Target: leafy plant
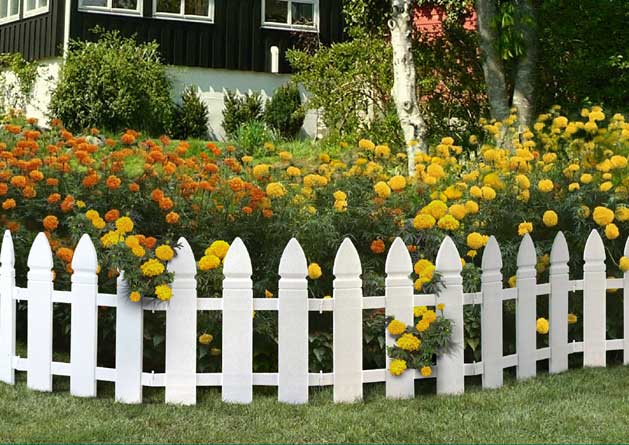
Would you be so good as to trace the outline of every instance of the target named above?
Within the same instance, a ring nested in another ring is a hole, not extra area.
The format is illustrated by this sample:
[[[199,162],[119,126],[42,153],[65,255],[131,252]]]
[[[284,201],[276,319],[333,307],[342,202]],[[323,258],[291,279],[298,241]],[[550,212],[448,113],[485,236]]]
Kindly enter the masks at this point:
[[[37,78],[39,65],[37,61],[28,61],[19,53],[5,53],[0,55],[0,70],[3,70],[0,74],[0,110],[5,111],[11,108],[24,107],[32,95],[32,91]],[[8,77],[11,73],[15,76],[14,80]]]
[[[185,139],[189,138],[208,139],[208,109],[206,105],[199,96],[197,87],[193,86],[187,86],[184,90],[181,97],[181,103],[175,105],[173,124],[172,136],[178,139]]]
[[[242,124],[238,129],[235,136],[235,140],[238,147],[242,150],[244,154],[253,154],[264,148],[265,143],[275,139],[275,135],[270,131],[267,128],[263,122],[254,120]]]
[[[277,131],[279,135],[287,139],[295,138],[298,134],[303,124],[305,116],[304,109],[302,105],[301,94],[296,84],[292,83],[288,83],[275,90],[272,98],[267,101],[264,113],[264,120],[269,127]]]
[[[240,94],[234,91],[226,91],[224,102],[225,106],[223,113],[223,120],[222,125],[227,136],[231,138],[236,137],[238,130],[243,125],[255,121],[261,121],[263,117],[263,102],[261,96],[256,92],[250,92],[246,94]]]

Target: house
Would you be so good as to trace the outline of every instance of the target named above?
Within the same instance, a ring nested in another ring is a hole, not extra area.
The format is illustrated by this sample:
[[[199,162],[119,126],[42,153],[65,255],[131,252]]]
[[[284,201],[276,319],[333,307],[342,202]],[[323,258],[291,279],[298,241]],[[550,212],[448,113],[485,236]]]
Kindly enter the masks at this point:
[[[44,117],[51,88],[57,79],[64,50],[70,39],[93,39],[95,35],[89,31],[97,26],[109,30],[117,29],[124,35],[136,35],[140,41],[156,41],[173,78],[176,96],[188,84],[198,85],[210,111],[210,128],[220,138],[224,90],[229,89],[243,91],[254,90],[267,95],[290,78],[290,68],[284,56],[287,49],[319,42],[329,44],[343,39],[342,0],[0,0],[0,53],[20,52],[27,59],[40,61],[46,74],[41,76],[34,90],[34,99],[27,112],[32,115]],[[312,111],[307,117],[304,129],[311,135],[316,130],[316,112]]]

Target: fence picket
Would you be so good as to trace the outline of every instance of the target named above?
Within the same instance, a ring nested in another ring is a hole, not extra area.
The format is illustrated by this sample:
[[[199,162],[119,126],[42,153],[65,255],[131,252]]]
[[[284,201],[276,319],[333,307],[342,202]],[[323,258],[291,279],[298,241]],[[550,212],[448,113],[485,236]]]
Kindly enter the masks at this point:
[[[413,283],[409,276],[413,267],[411,257],[404,242],[398,236],[392,244],[387,255],[385,269],[386,273],[385,288],[385,316],[392,316],[408,325],[412,325],[414,321],[413,303],[414,293]],[[414,376],[412,372],[405,372],[398,376],[394,376],[389,372],[385,372],[386,398],[397,398],[401,399],[414,397]],[[387,332],[385,327],[386,346],[394,346],[396,340]],[[391,359],[387,353],[386,358],[386,365],[388,370]]]
[[[481,290],[482,294],[481,317],[481,347],[483,367],[482,382],[484,388],[497,388],[503,386],[503,308],[502,299],[503,287],[501,270],[503,265],[500,247],[495,237],[491,236],[485,248],[482,259],[482,265]]]
[[[70,359],[71,367],[70,390],[72,395],[87,397],[95,397],[97,389],[96,380],[98,324],[98,308],[97,304],[98,284],[97,270],[98,262],[96,250],[88,234],[83,234],[77,246],[72,261],[73,274],[71,278],[72,284],[71,307],[71,342]]]
[[[516,348],[518,360],[517,369],[517,379],[523,379],[536,376],[536,361],[537,337],[536,328],[537,312],[536,253],[534,244],[528,232],[523,238],[520,244],[517,256],[517,262],[516,285],[517,289],[516,312]]]
[[[192,249],[184,237],[178,240],[176,255],[168,264],[168,270],[174,273],[174,279],[172,283],[172,295],[166,315],[166,353],[165,366],[166,380],[165,397],[166,403],[172,403],[188,405],[196,405],[196,364],[197,310],[196,263]]]
[[[629,270],[624,273],[623,285],[624,291],[623,303],[624,311],[623,319],[624,333],[624,354],[623,361],[624,365],[629,365]],[[624,256],[629,258],[629,237],[628,237],[625,244],[624,252]]]
[[[252,267],[249,254],[244,244],[240,238],[236,238],[232,244],[224,260],[223,300],[222,363],[222,399],[227,402],[240,403],[248,403],[252,402],[253,364],[253,343],[252,322],[253,314]]]
[[[279,267],[279,297],[278,332],[279,341],[278,376],[278,401],[295,404],[308,402],[308,304],[307,261],[304,253],[298,241],[293,238],[288,243],[282,254]]]
[[[597,230],[592,230],[586,242],[584,253],[583,292],[583,332],[584,346],[583,365],[589,367],[606,366],[606,281],[605,248],[600,235]]]
[[[566,240],[562,232],[558,232],[554,240],[551,251],[550,262],[551,262],[549,280],[551,288],[549,306],[550,329],[549,334],[550,353],[549,368],[549,373],[558,373],[568,369],[568,324],[569,280],[569,269],[568,265],[569,257],[569,252]]]
[[[438,368],[437,389],[437,394],[459,394],[464,392],[464,337],[463,314],[463,290],[461,273],[462,269],[461,258],[454,242],[450,237],[446,237],[441,244],[436,258],[436,271],[441,275],[445,285],[439,294],[438,302],[445,304],[444,316],[453,321],[451,340],[451,345],[448,350],[438,356],[437,361]]]
[[[129,297],[130,291],[128,284],[124,278],[125,273],[121,272],[117,280],[116,315],[116,355],[115,400],[122,403],[135,404],[142,403],[143,340],[143,310],[141,302],[132,302]]]
[[[362,281],[360,277],[362,270],[360,259],[355,247],[349,238],[345,238],[338,250],[334,262],[333,273],[335,278],[333,284],[334,291],[333,334],[334,402],[353,402],[361,400],[363,396],[362,377],[362,364],[363,360],[362,347],[362,296]]]
[[[27,312],[28,316],[27,325],[27,354],[28,358],[27,387],[31,389],[42,391],[52,391],[52,374],[51,369],[52,363],[53,305],[52,301],[53,285],[53,257],[49,242],[45,234],[41,231],[36,237],[31,247],[27,261],[28,269],[28,288],[29,298]]]
[[[0,381],[10,384],[14,384],[15,380],[15,375],[13,367],[13,358],[16,353],[16,302],[13,297],[13,291],[15,287],[15,256],[13,243],[10,230],[6,230],[3,237],[2,246],[0,252],[0,260],[1,264],[0,269]]]

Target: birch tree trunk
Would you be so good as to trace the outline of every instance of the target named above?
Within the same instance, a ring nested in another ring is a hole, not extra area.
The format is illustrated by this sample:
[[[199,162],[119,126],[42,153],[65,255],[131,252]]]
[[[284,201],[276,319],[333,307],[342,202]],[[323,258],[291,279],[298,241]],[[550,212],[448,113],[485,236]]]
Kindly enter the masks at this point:
[[[396,106],[397,112],[407,146],[407,151],[409,175],[415,175],[415,156],[417,150],[425,150],[427,127],[420,111],[416,95],[416,74],[412,51],[410,15],[412,0],[392,0],[392,16],[388,23],[391,33],[391,40],[393,55],[393,61],[394,83],[392,93]]]
[[[483,72],[486,85],[491,117],[497,120],[502,120],[508,117],[510,113],[509,100],[509,96],[506,85],[504,69],[500,55],[495,45],[498,38],[496,31],[492,23],[497,15],[497,9],[496,0],[476,0],[476,7],[478,20],[478,26]]]
[[[513,103],[517,110],[520,132],[531,127],[535,108],[535,88],[537,56],[537,35],[534,17],[534,12],[533,5],[531,0],[518,0],[517,4],[520,10],[519,14],[525,21],[523,28],[523,36],[525,52],[518,61],[515,76],[513,96]]]

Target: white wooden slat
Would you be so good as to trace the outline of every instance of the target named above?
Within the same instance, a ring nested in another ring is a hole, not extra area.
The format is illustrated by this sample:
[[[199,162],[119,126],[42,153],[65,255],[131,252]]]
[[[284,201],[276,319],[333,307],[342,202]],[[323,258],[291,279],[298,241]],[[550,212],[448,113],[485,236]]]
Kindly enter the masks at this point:
[[[512,355],[504,356],[503,359],[503,367],[506,368],[517,366],[518,362],[518,355],[516,354],[510,354]]]
[[[222,386],[222,373],[197,373],[196,386]]]
[[[359,256],[353,244],[349,238],[345,238],[337,252],[335,259],[333,272],[335,277],[333,284],[333,289],[335,306],[333,316],[333,358],[334,380],[333,398],[335,402],[353,402],[361,400],[363,396],[362,373],[363,356],[362,351],[362,281],[360,277],[362,273],[362,268]]]
[[[584,281],[582,280],[572,280],[571,283],[571,291],[575,292],[578,291],[582,291],[583,289]]]
[[[317,312],[321,313],[325,311],[334,311],[334,298],[309,298],[308,303],[309,311]]]
[[[6,230],[3,237],[2,246],[0,252],[0,260],[1,264],[0,269],[0,381],[10,384],[15,384],[15,375],[12,362],[16,352],[16,301],[13,297],[15,285],[15,257],[13,243],[10,230]]]
[[[436,305],[437,297],[435,294],[415,294],[414,297],[414,306],[434,306]]]
[[[109,307],[116,307],[117,303],[117,294],[99,293],[97,295],[97,300],[98,306]]]
[[[27,312],[28,316],[27,325],[27,353],[28,359],[27,388],[42,391],[52,391],[52,363],[53,305],[52,301],[53,285],[53,255],[47,237],[41,231],[36,237],[30,250],[27,263],[29,268],[28,277],[28,283],[29,299]]]
[[[484,372],[484,365],[482,361],[481,362],[467,363],[464,366],[465,376],[471,376],[482,375]]]
[[[537,313],[537,304],[536,265],[537,261],[535,247],[528,232],[523,238],[519,247],[517,259],[516,285],[517,289],[516,312],[516,350],[518,355],[517,378],[523,379],[536,376],[536,358],[535,354],[537,337],[536,327]]]
[[[252,266],[248,251],[240,238],[236,238],[229,249],[224,261],[223,302],[222,329],[222,370],[223,374],[222,397],[223,401],[237,403],[251,403],[253,379],[252,373],[253,365],[253,338],[252,323],[253,315]]]
[[[608,351],[619,350],[623,350],[625,345],[624,339],[613,339],[609,340],[606,340],[606,350]]]
[[[469,305],[482,304],[483,300],[482,296],[482,292],[474,292],[472,293],[464,293],[463,297],[464,305]],[[501,294],[501,301],[502,299],[502,292]]]
[[[59,303],[70,304],[72,301],[72,293],[69,291],[63,291],[53,290],[52,297],[52,302],[55,303]]]
[[[518,299],[518,291],[517,287],[513,288],[509,288],[503,289],[502,296],[503,301],[514,299]]]
[[[386,369],[372,369],[370,370],[363,370],[363,383],[373,383],[382,382],[386,381],[387,376],[391,373]],[[404,372],[407,373],[412,377],[413,375],[413,370],[411,369]]]
[[[330,386],[334,385],[334,373],[309,373],[309,386],[319,387],[324,386]]]
[[[117,281],[116,330],[116,365],[115,400],[122,403],[137,404],[142,402],[142,375],[143,353],[143,308],[141,302],[132,302],[129,298],[130,290],[122,271]]]
[[[296,239],[292,238],[284,249],[279,266],[279,293],[278,335],[279,339],[278,352],[278,366],[279,376],[278,401],[286,403],[297,404],[308,403],[308,355],[309,347],[308,338],[309,334],[308,327],[309,312],[308,307],[308,285],[306,277],[308,273],[308,267],[306,257],[300,245]]]
[[[410,275],[413,269],[412,259],[405,244],[398,236],[392,244],[387,255],[385,267],[386,274],[385,285],[385,316],[393,317],[407,325],[414,325],[414,288]],[[386,376],[386,398],[405,399],[414,397],[414,381],[412,373],[405,372],[398,376],[393,375],[387,371]],[[391,347],[395,345],[396,339],[385,328],[386,345]],[[386,365],[388,370],[392,359],[386,353]]]
[[[152,387],[166,387],[166,373],[143,372],[141,375],[141,386]]]
[[[554,240],[551,251],[550,260],[551,264],[549,282],[550,280],[549,317],[550,328],[549,335],[549,341],[551,352],[550,356],[549,369],[549,373],[557,373],[562,372],[568,369],[568,325],[569,271],[568,263],[569,259],[569,252],[566,240],[562,232],[558,232]]]
[[[541,284],[537,284],[536,290],[536,294],[537,296],[550,294],[551,288],[551,287],[550,283],[543,283]]]
[[[583,363],[584,367],[604,367],[606,363],[606,274],[604,245],[600,235],[597,230],[593,230],[590,234],[586,243],[584,254],[583,293],[583,328],[584,350]]]
[[[385,296],[367,296],[363,297],[363,304],[362,308],[365,309],[380,309],[385,307]]]
[[[503,348],[503,314],[502,291],[502,258],[500,248],[495,237],[491,236],[485,248],[482,259],[481,291],[482,295],[481,318],[481,348],[484,371],[482,377],[483,388],[500,388],[503,384],[503,368],[502,364]]]
[[[584,347],[584,343],[582,341],[578,342],[574,341],[570,343],[569,343],[568,347],[569,353],[578,353],[583,352]]]
[[[629,270],[624,272],[623,283],[624,292],[623,307],[623,317],[624,325],[623,323],[624,337],[624,350],[623,361],[624,365],[629,365]],[[625,244],[624,253],[625,257],[629,258],[629,237],[628,237]]]
[[[89,236],[85,233],[81,238],[73,255],[72,264],[73,273],[71,277],[72,286],[71,297],[71,338],[70,359],[71,367],[70,390],[72,395],[84,397],[95,397],[97,390],[96,368],[97,364],[98,314],[97,298],[98,290],[98,279],[97,275],[98,261],[95,248]]]
[[[116,372],[115,368],[96,367],[96,379],[100,381],[116,382]]]
[[[72,377],[72,367],[71,363],[63,362],[54,362],[54,360],[51,364],[51,371],[53,375],[68,376]]]
[[[13,362],[13,368],[17,371],[28,371],[28,361],[26,358],[22,358],[18,356],[15,356]]]
[[[278,373],[253,373],[253,386],[279,386],[279,377]]]
[[[606,289],[622,289],[624,285],[624,281],[623,278],[607,278],[606,281]]]
[[[218,311],[222,310],[223,304],[222,298],[197,298],[197,310],[202,311]]]
[[[278,298],[269,298],[263,297],[265,298],[253,298],[253,306],[254,310],[259,311],[279,311],[279,302]]]
[[[175,257],[168,264],[168,270],[174,274],[172,285],[172,295],[166,315],[166,353],[165,364],[166,380],[165,397],[166,403],[189,405],[196,405],[196,357],[197,335],[197,315],[196,262],[191,248],[186,239],[182,237],[178,240]]]
[[[13,292],[13,299],[17,301],[28,301],[28,297],[29,293],[27,288],[24,288],[14,287]]]
[[[460,256],[455,244],[450,237],[446,237],[441,244],[436,258],[436,270],[442,277],[445,287],[439,294],[438,302],[445,304],[444,316],[453,322],[450,347],[443,353],[438,355],[437,362],[439,373],[437,380],[437,394],[459,394],[464,392],[464,337],[463,314],[463,290],[461,273],[462,267]]]

